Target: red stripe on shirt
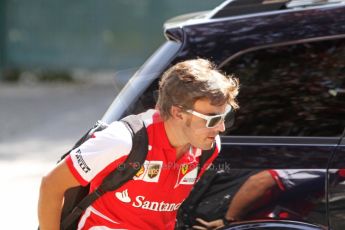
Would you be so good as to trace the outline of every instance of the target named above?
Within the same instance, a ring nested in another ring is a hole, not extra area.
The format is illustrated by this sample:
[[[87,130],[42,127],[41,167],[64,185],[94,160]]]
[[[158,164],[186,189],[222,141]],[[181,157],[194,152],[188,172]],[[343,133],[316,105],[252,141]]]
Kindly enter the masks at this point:
[[[205,163],[201,169],[199,175],[198,173],[198,177],[197,180],[201,179],[200,178],[209,167],[217,156],[218,156],[219,152],[219,147],[216,145],[215,149],[211,156]]]
[[[280,181],[278,173],[274,170],[268,170],[268,171],[271,175],[277,184],[279,188],[283,191],[285,191],[286,188],[285,187],[281,181]]]
[[[68,155],[65,159],[67,165],[69,169],[73,175],[78,181],[82,186],[85,186],[89,183],[81,177],[78,172],[75,168],[73,164],[73,162],[70,155]]]

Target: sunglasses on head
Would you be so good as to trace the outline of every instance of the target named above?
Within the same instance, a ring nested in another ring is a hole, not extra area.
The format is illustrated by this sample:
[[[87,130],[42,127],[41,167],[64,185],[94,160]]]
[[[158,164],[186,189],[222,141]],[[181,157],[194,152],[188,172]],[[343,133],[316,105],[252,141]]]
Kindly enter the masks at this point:
[[[201,113],[197,112],[193,110],[186,110],[186,112],[187,112],[198,117],[203,119],[207,121],[206,123],[206,127],[209,128],[213,128],[217,126],[220,122],[224,121],[227,115],[231,112],[232,108],[229,104],[226,108],[226,109],[225,113],[221,114],[213,115],[205,115]]]

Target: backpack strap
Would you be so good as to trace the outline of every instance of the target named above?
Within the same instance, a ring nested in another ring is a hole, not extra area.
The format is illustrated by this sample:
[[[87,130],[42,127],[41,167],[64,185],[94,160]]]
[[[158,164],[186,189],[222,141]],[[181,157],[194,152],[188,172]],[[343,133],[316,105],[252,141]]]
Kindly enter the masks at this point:
[[[126,182],[134,177],[141,167],[145,160],[148,152],[148,140],[147,131],[141,119],[138,119],[138,115],[131,115],[122,119],[122,121],[132,133],[132,148],[130,153],[127,157],[126,161],[119,166],[115,172],[108,175],[99,187],[100,190],[106,191],[110,191],[114,190],[118,188]]]
[[[123,163],[116,169],[111,173],[105,177],[100,186],[81,200],[81,201],[66,218],[62,221],[61,225],[61,229],[65,229],[69,226],[80,217],[83,211],[88,207],[96,200],[104,194],[109,191],[115,190],[121,186],[126,182],[132,179],[139,170],[141,166],[144,162],[146,158],[148,151],[148,138],[146,128],[142,120],[136,115],[131,115],[126,117],[121,120],[126,126],[132,134],[132,148],[124,163]]]
[[[61,156],[58,162],[58,163],[63,160],[66,156],[68,156],[70,152],[78,147],[87,140],[96,132],[101,131],[108,127],[108,124],[104,123],[101,121],[97,121],[95,125],[84,134],[75,144],[72,148]]]
[[[208,161],[215,151],[216,147],[216,144],[214,144],[212,148],[208,150],[203,150],[201,156],[200,155],[199,165],[198,176],[202,170],[203,167],[207,161]]]
[[[185,199],[180,207],[177,212],[177,214],[175,226],[175,230],[180,230],[191,229],[192,226],[190,225],[191,221],[190,220],[195,218],[194,214],[197,206],[202,199],[203,196],[209,189],[212,185],[213,180],[216,178],[217,174],[218,173],[214,170],[206,170],[205,172],[200,179],[194,186],[188,197]]]
[[[213,170],[206,170],[202,177],[194,186],[189,196],[185,200],[180,207],[177,213],[177,220],[175,226],[175,230],[183,230],[188,229],[192,226],[189,226],[189,219],[191,214],[196,207],[199,202],[204,194],[209,188],[211,185],[211,183],[217,175],[217,172]],[[199,160],[198,171],[198,177],[203,167],[213,154],[216,148],[216,145],[212,145],[214,146],[209,150],[203,150]]]

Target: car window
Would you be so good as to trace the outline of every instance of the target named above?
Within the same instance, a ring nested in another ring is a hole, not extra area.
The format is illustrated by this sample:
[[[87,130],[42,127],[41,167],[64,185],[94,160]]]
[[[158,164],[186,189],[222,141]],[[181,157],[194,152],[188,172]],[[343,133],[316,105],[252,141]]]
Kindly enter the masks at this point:
[[[279,136],[316,136],[333,137],[342,135],[345,124],[345,43],[345,39],[339,40],[322,41],[268,48],[246,53],[224,65],[223,70],[229,74],[235,74],[240,80],[240,93],[238,97],[240,108],[235,115],[235,123],[227,135]]]

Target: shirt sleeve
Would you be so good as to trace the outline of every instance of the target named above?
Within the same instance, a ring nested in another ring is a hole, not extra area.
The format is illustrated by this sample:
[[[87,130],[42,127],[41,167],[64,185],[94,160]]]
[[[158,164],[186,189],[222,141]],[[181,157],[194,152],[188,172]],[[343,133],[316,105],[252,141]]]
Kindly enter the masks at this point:
[[[132,137],[127,127],[121,122],[117,121],[110,124],[108,128],[96,133],[89,139],[76,149],[72,150],[66,160],[68,167],[77,180],[83,185],[90,183],[101,171],[116,161],[127,156],[130,152],[132,147]]]
[[[309,169],[299,170],[301,169],[297,169],[295,170],[269,170],[270,173],[278,185],[281,190],[290,190],[298,187],[305,186],[309,186],[313,185],[316,186],[322,183],[324,183],[325,176],[326,174],[325,170]]]

